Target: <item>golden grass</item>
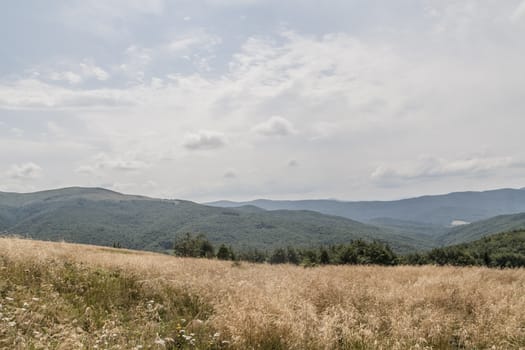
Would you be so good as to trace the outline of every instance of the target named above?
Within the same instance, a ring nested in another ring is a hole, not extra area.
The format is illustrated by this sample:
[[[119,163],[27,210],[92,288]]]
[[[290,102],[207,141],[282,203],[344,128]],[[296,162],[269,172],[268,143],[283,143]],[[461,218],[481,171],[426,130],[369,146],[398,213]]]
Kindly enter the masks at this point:
[[[198,348],[270,349],[525,349],[525,269],[499,270],[483,268],[425,267],[328,266],[309,268],[285,265],[261,265],[242,263],[239,267],[227,262],[202,259],[185,259],[150,253],[72,244],[44,242],[0,237],[0,255],[10,264],[23,262],[45,267],[62,261],[94,269],[117,270],[135,277],[142,289],[162,295],[167,290],[182,291],[210,306],[210,314],[202,325],[211,333],[200,335],[207,338],[217,331],[220,342],[201,343]],[[138,338],[140,333],[118,328],[119,320],[114,320],[112,331],[119,340],[106,346],[127,349],[140,343],[143,348],[165,347],[170,344],[156,344],[150,339],[132,339],[133,334]],[[65,349],[97,344],[84,333],[76,343],[66,343]],[[16,332],[4,331],[10,327],[0,316],[0,337],[12,334],[11,344],[16,344]],[[77,329],[58,317],[54,320],[29,319],[36,326],[43,321]],[[160,332],[159,337],[173,337],[151,323],[151,332]],[[70,339],[62,339],[54,343],[57,349]],[[31,304],[30,296],[21,291],[26,303]],[[6,295],[1,295],[0,304],[7,305]]]

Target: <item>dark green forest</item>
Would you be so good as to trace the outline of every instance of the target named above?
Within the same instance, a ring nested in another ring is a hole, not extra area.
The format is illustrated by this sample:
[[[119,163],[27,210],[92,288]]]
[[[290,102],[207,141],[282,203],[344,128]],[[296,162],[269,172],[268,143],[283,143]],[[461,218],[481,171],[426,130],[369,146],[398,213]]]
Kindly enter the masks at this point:
[[[525,267],[525,230],[497,234],[469,243],[433,249],[427,252],[398,255],[386,244],[375,241],[354,240],[349,243],[309,248],[299,248],[290,246],[267,251],[252,249],[241,251],[235,251],[222,243],[217,251],[204,235],[195,235],[187,234],[177,238],[174,243],[174,253],[178,256],[188,257],[217,258],[221,260],[244,261],[259,263],[282,264],[286,263],[307,266],[328,265],[381,265],[385,266],[402,265],[436,265],[467,266],[481,266],[503,268]]]

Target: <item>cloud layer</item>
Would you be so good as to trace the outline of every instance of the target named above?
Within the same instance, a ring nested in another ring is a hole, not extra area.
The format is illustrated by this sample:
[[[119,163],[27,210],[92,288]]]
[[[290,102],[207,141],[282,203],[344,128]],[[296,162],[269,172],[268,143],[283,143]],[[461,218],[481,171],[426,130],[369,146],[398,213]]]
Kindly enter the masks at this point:
[[[221,199],[337,197],[343,199],[390,199],[426,193],[499,187],[523,187],[525,152],[522,146],[525,72],[522,61],[525,54],[525,1],[405,1],[406,7],[382,0],[379,7],[367,2],[336,1],[320,5],[312,0],[284,2],[276,1],[107,1],[75,1],[38,7],[39,16],[27,19],[25,13],[36,13],[36,3],[13,5],[10,14],[0,14],[4,36],[6,57],[0,64],[0,130],[1,190],[31,190],[70,185],[103,186],[150,195],[205,200]]]

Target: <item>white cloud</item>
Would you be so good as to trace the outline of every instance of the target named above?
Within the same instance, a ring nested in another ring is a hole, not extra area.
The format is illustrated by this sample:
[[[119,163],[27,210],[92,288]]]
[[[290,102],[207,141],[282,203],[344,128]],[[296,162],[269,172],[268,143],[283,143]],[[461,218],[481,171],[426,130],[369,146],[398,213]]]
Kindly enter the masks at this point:
[[[77,85],[93,79],[100,81],[107,81],[110,77],[109,73],[100,67],[87,60],[82,61],[84,62],[73,64],[64,62],[57,64],[55,68],[51,69],[43,66],[35,67],[31,73],[31,78],[36,79],[44,73],[45,77],[54,82],[64,81],[72,85]],[[38,74],[35,75],[34,70],[39,70]]]
[[[131,155],[125,155],[111,156],[105,153],[101,153],[96,155],[91,159],[90,164],[78,166],[75,170],[77,173],[89,175],[93,175],[105,170],[123,172],[132,172],[144,169],[151,165],[147,162],[139,159],[135,156]]]
[[[129,158],[125,158],[121,156],[111,157],[105,154],[99,154],[95,159],[95,167],[101,169],[108,169],[120,171],[133,171],[142,169],[148,167],[148,163],[137,159]]]
[[[7,170],[6,175],[10,178],[17,180],[26,180],[35,179],[40,176],[42,172],[42,168],[36,164],[32,162],[20,164],[14,164]]]
[[[376,168],[371,175],[372,179],[379,182],[384,181],[390,182],[401,181],[408,181],[427,178],[469,175],[475,175],[497,170],[501,170],[516,167],[525,167],[525,162],[516,161],[511,157],[488,157],[482,158],[476,157],[464,159],[452,160],[430,157],[422,157],[417,162],[411,163],[411,162],[399,164],[395,166],[381,165]]]
[[[16,137],[22,137],[24,135],[24,131],[21,129],[15,127],[10,129],[10,133]]]
[[[177,37],[173,40],[166,46],[169,52],[178,54],[190,52],[194,49],[205,50],[211,50],[215,46],[221,43],[222,41],[220,37],[206,32],[206,31],[201,30],[199,31],[191,32],[182,36]]]
[[[10,84],[0,85],[0,108],[11,109],[33,109],[38,110],[51,108],[52,109],[59,109],[113,107],[129,106],[135,103],[137,100],[130,91],[114,89],[105,89],[83,90],[70,89],[46,83],[42,81],[34,79],[26,79],[16,81]]]
[[[47,129],[49,133],[55,137],[57,137],[62,138],[66,136],[66,132],[63,127],[59,126],[56,122],[52,121],[48,121],[47,124]]]
[[[512,159],[525,159],[520,133],[525,128],[522,63],[525,51],[522,26],[510,24],[509,17],[519,2],[451,1],[428,2],[409,11],[387,11],[379,17],[367,5],[359,6],[363,21],[329,22],[320,21],[305,34],[300,32],[310,6],[305,5],[285,27],[295,29],[278,32],[277,25],[247,7],[233,11],[227,25],[212,11],[204,17],[189,5],[170,14],[175,6],[147,8],[148,3],[86,3],[88,13],[100,11],[102,20],[78,13],[70,19],[87,18],[94,23],[77,23],[90,31],[112,29],[117,36],[77,36],[98,42],[59,60],[46,69],[45,65],[32,65],[40,74],[16,73],[0,78],[0,108],[7,118],[0,155],[4,164],[16,163],[29,158],[46,168],[46,176],[39,179],[41,185],[75,182],[79,176],[71,171],[78,164],[78,171],[96,175],[97,183],[123,183],[139,185],[152,178],[162,193],[209,196],[237,192],[247,197],[257,194],[333,197],[373,199],[381,196],[406,196],[409,191],[417,192],[460,189],[464,187],[510,186],[523,181],[524,169],[484,156],[466,157],[482,145],[492,154],[512,155]],[[291,184],[285,180],[291,169],[286,166],[289,159],[299,159],[302,177]],[[334,7],[352,9],[354,1],[317,6],[329,19]],[[210,150],[227,145],[228,158],[217,157],[217,152],[188,152],[183,150]],[[54,113],[72,122],[56,123],[64,132],[46,123]],[[235,181],[224,181],[224,170],[231,167],[241,176]],[[384,195],[382,183],[393,178],[399,186]],[[68,144],[83,143],[82,155],[76,158]],[[10,137],[9,128],[19,126],[26,132],[19,138]],[[250,25],[242,24],[244,31],[237,31],[240,13],[250,19]],[[434,160],[417,160],[417,154],[434,154]],[[273,1],[259,6],[293,7]],[[433,18],[425,15],[421,9],[432,5]],[[49,80],[51,72],[57,72],[62,80]],[[287,137],[263,140],[253,135]],[[25,156],[10,155],[14,147]],[[218,130],[185,134],[188,130]],[[185,15],[194,17],[189,23],[181,20]],[[200,28],[204,19],[210,31]],[[43,62],[52,62],[50,56],[41,58]],[[3,70],[11,73],[8,62]],[[107,156],[95,160],[100,152]]]
[[[525,18],[525,1],[522,1],[515,9],[512,13],[510,17],[510,18],[512,22],[516,22],[520,21]]]
[[[97,169],[95,167],[88,165],[83,165],[85,166],[80,166],[75,169],[75,172],[80,174],[91,175],[95,174]]]
[[[190,133],[185,136],[183,142],[184,147],[190,150],[208,150],[215,149],[223,147],[226,143],[226,139],[225,135],[219,132],[204,130],[194,133]]]
[[[66,81],[71,84],[77,84],[81,83],[83,79],[81,76],[70,71],[65,71],[67,72],[54,72],[50,73],[49,78],[54,81]]]
[[[84,78],[90,78],[92,77],[100,81],[105,81],[109,79],[109,74],[104,70],[102,68],[90,63],[81,63],[80,66]]]
[[[278,116],[274,116],[262,123],[255,126],[252,130],[265,136],[287,136],[296,133],[296,132],[291,122],[284,118]]]

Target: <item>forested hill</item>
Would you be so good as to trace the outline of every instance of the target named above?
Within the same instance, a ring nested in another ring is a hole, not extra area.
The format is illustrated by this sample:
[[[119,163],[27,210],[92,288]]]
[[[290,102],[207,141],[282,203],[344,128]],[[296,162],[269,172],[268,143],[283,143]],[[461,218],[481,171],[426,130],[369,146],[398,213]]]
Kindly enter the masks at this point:
[[[429,252],[422,254],[415,254],[404,257],[404,262],[411,264],[427,264],[450,265],[469,266],[476,265],[494,267],[525,267],[525,230],[514,231],[496,234],[468,243],[434,249]]]
[[[515,230],[525,229],[525,213],[519,213],[521,214],[503,215],[497,216],[492,218],[453,228],[446,234],[440,237],[438,241],[442,245],[450,245],[473,241],[489,235],[504,232]]]
[[[310,211],[266,211],[248,206],[237,209],[230,209],[206,206],[183,200],[166,200],[126,195],[100,188],[74,188],[62,189],[25,194],[9,193],[0,193],[0,231],[46,240],[60,240],[101,245],[110,245],[117,243],[124,247],[160,251],[170,250],[176,235],[187,233],[204,233],[213,244],[225,243],[239,249],[249,248],[268,249],[286,246],[311,246],[344,243],[354,239],[376,240],[390,244],[398,253],[433,247],[431,239],[417,237],[339,217],[326,215]]]

